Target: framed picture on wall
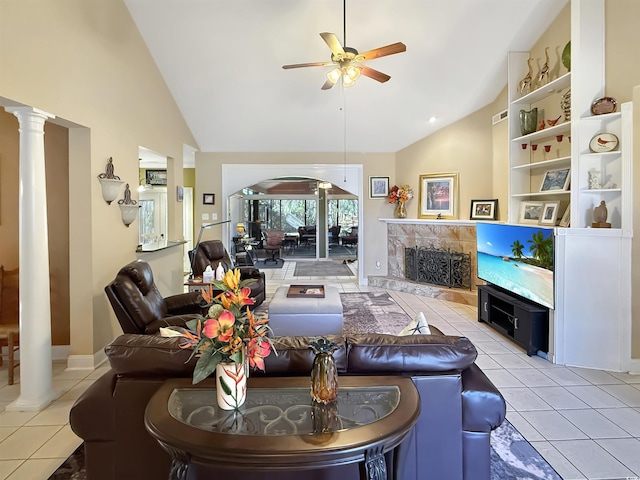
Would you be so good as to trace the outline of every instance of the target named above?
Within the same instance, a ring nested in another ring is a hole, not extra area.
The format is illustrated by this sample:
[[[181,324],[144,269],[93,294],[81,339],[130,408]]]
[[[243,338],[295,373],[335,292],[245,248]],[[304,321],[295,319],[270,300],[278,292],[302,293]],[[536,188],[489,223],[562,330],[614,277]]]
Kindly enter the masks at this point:
[[[440,173],[438,174],[424,174],[419,176],[419,218],[457,219],[458,173]]]
[[[471,220],[497,220],[497,211],[498,199],[489,199],[487,200],[471,200],[471,204],[470,217]]]
[[[369,198],[386,198],[389,192],[389,176],[369,176]]]
[[[167,186],[167,170],[153,170],[147,169],[145,173],[145,177],[147,185],[163,186]]]
[[[204,193],[203,196],[203,204],[206,205],[214,205],[215,203],[215,194],[213,193]]]

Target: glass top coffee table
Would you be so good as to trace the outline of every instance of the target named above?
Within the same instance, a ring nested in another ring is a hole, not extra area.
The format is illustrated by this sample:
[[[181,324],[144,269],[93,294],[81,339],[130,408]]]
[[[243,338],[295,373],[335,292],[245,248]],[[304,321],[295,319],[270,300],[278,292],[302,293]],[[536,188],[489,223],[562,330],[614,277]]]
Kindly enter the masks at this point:
[[[357,377],[341,376],[339,380],[338,402],[329,406],[313,403],[309,393],[309,377],[274,377],[250,378],[246,403],[237,411],[223,411],[216,406],[214,381],[208,380],[194,387],[189,379],[168,380],[153,396],[146,410],[145,423],[147,430],[173,458],[170,479],[185,479],[191,462],[251,472],[273,472],[274,480],[281,471],[308,470],[360,462],[361,479],[387,480],[385,453],[395,449],[410,431],[420,413],[418,394],[411,379],[388,376],[367,376]]]

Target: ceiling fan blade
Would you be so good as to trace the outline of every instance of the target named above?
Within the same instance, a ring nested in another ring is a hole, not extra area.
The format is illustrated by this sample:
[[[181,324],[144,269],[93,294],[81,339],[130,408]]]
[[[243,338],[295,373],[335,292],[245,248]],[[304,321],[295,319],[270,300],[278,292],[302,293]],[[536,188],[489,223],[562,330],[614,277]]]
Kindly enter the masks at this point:
[[[285,65],[281,68],[286,69],[301,68],[305,67],[322,66],[327,66],[334,65],[334,63],[332,62],[315,62],[313,63],[294,64],[286,65]]]
[[[398,42],[393,44],[378,48],[361,54],[365,60],[370,60],[394,54],[400,53],[406,51],[406,45],[400,42]]]
[[[333,82],[328,79],[327,79],[321,88],[321,90],[326,90],[330,89],[334,86],[334,82]]]
[[[346,54],[343,48],[335,34],[326,32],[324,32],[319,34],[329,47],[334,55],[339,57],[344,58]]]
[[[368,67],[361,64],[358,68],[360,68],[361,74],[378,81],[379,82],[383,83],[387,81],[392,77],[379,71]]]

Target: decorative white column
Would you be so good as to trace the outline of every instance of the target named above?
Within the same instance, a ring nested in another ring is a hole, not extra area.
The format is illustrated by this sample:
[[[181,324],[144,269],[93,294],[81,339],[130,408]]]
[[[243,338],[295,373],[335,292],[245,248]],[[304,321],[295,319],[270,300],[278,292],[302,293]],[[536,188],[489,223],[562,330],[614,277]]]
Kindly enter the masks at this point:
[[[7,406],[6,410],[32,411],[44,409],[57,395],[52,386],[51,321],[46,186],[44,140],[44,123],[49,118],[56,118],[52,115],[30,107],[7,107],[6,111],[15,115],[18,119],[20,128],[19,179],[19,214],[20,328],[20,396],[13,402]]]

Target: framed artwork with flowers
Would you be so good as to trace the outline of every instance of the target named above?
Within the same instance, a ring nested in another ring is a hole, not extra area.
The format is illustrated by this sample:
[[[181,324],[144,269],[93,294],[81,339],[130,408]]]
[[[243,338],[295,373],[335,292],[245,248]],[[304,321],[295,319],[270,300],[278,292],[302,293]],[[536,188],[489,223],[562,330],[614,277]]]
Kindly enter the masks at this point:
[[[389,176],[369,176],[369,198],[384,198],[388,196],[389,190]]]
[[[424,174],[419,176],[419,218],[458,219],[458,173],[439,173],[437,174]]]

